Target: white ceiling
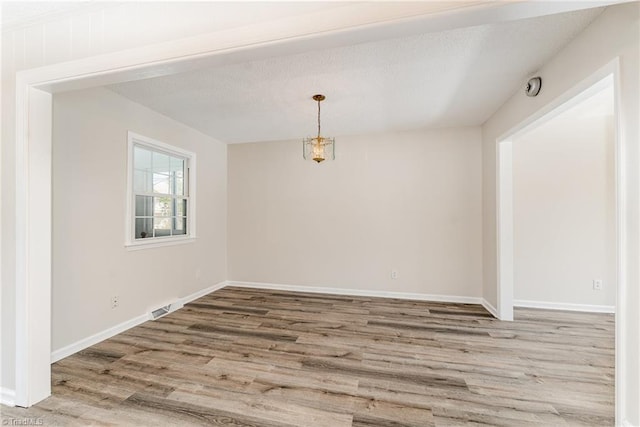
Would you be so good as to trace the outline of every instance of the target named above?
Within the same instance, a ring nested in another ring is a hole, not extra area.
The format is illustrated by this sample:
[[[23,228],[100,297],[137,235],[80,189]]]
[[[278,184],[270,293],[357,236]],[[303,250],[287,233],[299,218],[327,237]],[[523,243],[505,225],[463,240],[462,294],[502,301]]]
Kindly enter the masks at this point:
[[[109,86],[113,91],[227,143],[296,139],[314,134],[316,127],[316,104],[310,97],[317,92],[328,96],[322,105],[323,136],[334,136],[422,128],[481,125],[515,92],[524,86],[527,79],[594,19],[603,9],[596,8],[515,21],[470,27],[263,59]]]

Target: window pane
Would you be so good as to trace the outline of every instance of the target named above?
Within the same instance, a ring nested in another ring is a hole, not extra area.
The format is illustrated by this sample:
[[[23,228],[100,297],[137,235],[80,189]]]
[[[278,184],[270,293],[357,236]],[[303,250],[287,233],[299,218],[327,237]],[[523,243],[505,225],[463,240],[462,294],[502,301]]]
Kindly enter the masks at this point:
[[[176,176],[183,176],[184,168],[184,159],[179,158],[175,157],[171,157],[170,160],[171,168],[171,172],[176,174]]]
[[[149,216],[149,217],[153,216],[153,197],[143,196],[136,196],[135,201],[135,215],[138,216]]]
[[[189,155],[184,158],[182,154],[174,154],[172,148],[164,148],[161,143],[157,145],[150,141],[138,140],[130,135],[132,143],[132,161],[129,166],[130,188],[133,192],[133,203],[129,213],[134,224],[134,239],[140,243],[150,243],[151,239],[175,236],[184,237],[189,236],[187,231],[189,209],[187,205],[189,200],[188,181],[188,166],[191,159]],[[146,238],[147,242],[139,242]],[[176,147],[176,153],[181,151]]]
[[[161,216],[168,217],[172,216],[172,198],[168,197],[155,197],[154,200],[153,216],[159,217]]]
[[[152,218],[135,218],[135,239],[148,238],[153,237],[152,228]]]
[[[177,216],[186,216],[187,208],[187,200],[185,199],[175,199],[175,205],[176,207],[174,215]]]
[[[171,194],[169,190],[170,186],[169,176],[163,174],[153,173],[153,192],[163,194]]]
[[[171,170],[172,182],[174,186],[172,194],[181,195],[185,194],[184,187],[184,178],[185,160],[180,158],[171,157]]]
[[[170,157],[164,153],[153,152],[153,172],[155,173],[170,174]]]
[[[151,193],[151,174],[143,171],[134,170],[134,192],[139,193]]]
[[[135,146],[134,149],[134,169],[145,171],[151,171],[152,163],[151,165],[152,152],[141,147]]]
[[[153,218],[154,229],[154,233],[155,237],[169,236],[171,233],[172,218]]]
[[[174,217],[173,220],[174,226],[173,231],[173,235],[182,235],[186,234],[187,224],[187,219],[184,217]]]
[[[173,194],[178,195],[183,195],[185,194],[184,187],[184,178],[180,177],[175,177],[174,180],[175,186],[175,190]]]

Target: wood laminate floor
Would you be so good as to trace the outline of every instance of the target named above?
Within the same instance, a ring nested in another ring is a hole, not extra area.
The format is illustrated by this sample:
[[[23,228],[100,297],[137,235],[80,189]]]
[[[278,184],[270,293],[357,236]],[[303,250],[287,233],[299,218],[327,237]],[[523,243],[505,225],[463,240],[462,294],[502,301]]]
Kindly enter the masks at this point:
[[[313,427],[498,425],[503,426],[614,425],[614,315],[516,309],[514,323],[495,320],[481,306],[360,297],[227,288],[204,297],[157,321],[147,322],[52,365],[52,396],[30,409],[2,407],[3,425],[17,419],[39,420],[45,425],[115,425],[140,426],[189,425],[294,426]]]

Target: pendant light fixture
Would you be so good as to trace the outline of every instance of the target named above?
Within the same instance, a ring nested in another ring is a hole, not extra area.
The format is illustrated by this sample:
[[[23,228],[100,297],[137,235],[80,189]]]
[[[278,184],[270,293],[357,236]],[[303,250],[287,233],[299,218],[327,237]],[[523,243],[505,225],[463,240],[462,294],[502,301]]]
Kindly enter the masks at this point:
[[[312,160],[319,163],[325,160],[335,160],[335,153],[334,149],[335,145],[335,138],[321,137],[320,114],[320,105],[321,101],[325,100],[325,96],[321,94],[317,94],[312,97],[312,99],[318,102],[318,132],[317,137],[310,137],[303,139],[303,156],[305,160]]]

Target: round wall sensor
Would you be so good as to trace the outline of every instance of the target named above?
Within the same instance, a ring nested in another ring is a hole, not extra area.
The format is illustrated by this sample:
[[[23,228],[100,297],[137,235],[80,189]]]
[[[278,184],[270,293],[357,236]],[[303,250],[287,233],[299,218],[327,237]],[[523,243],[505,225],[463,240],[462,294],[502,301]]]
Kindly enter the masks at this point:
[[[541,78],[539,77],[532,77],[527,83],[525,90],[526,95],[530,97],[535,97],[539,92],[541,88]]]

